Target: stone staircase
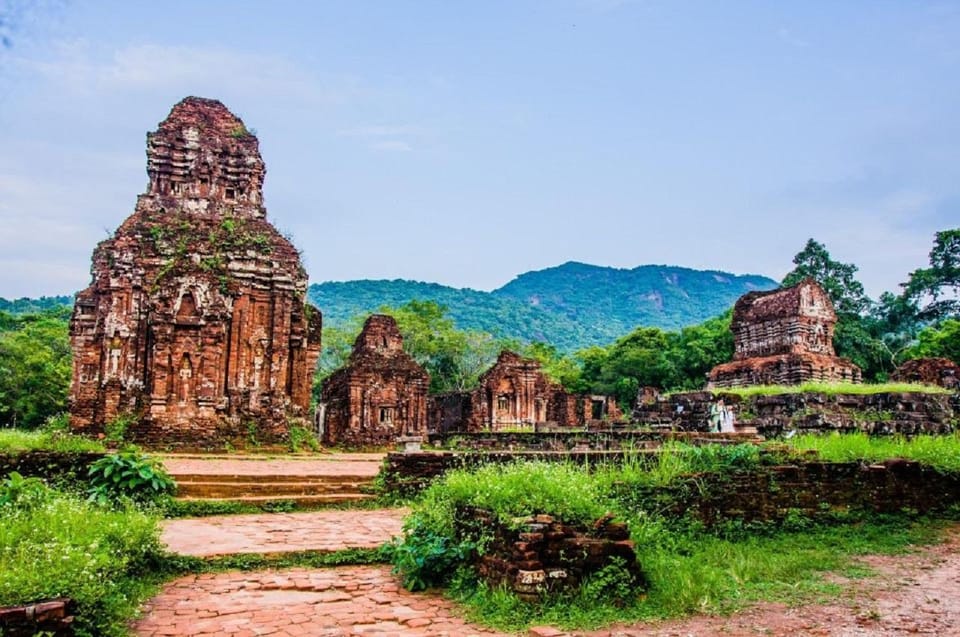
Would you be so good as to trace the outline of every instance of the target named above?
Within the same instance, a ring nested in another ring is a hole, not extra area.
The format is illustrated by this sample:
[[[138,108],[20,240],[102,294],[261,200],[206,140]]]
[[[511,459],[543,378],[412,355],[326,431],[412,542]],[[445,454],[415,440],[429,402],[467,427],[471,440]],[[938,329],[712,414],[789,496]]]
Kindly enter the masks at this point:
[[[311,507],[372,499],[373,486],[382,460],[382,454],[336,454],[308,457],[289,456],[285,457],[229,456],[168,454],[160,457],[164,466],[178,484],[177,498],[186,501],[227,501],[244,502],[256,505],[276,501],[292,502],[296,508]]]
[[[189,500],[225,500],[258,503],[280,500],[292,501],[300,505],[312,505],[366,500],[375,497],[369,493],[373,485],[373,480],[365,476],[349,476],[225,475],[195,474],[191,475],[174,475],[178,485],[178,499]]]

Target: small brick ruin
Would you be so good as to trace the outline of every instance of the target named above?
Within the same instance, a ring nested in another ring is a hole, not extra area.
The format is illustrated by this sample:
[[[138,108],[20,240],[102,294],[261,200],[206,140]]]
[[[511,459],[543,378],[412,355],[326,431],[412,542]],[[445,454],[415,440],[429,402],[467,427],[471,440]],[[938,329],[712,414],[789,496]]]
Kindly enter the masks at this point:
[[[702,391],[677,393],[638,400],[632,415],[634,422],[657,429],[684,431],[707,431],[710,405],[718,397],[734,410],[738,424],[754,427],[760,435],[776,436],[788,433],[863,432],[876,435],[899,434],[940,434],[955,431],[960,413],[960,394],[909,392],[883,392],[871,394],[827,394],[816,392],[803,392],[743,397],[732,393]]]
[[[333,373],[323,384],[322,397],[317,416],[322,425],[322,439],[324,443],[363,446],[390,444],[398,437],[425,437],[427,430],[427,394],[429,386],[429,374],[403,350],[403,339],[394,318],[384,315],[372,315],[367,320],[355,343],[347,365]]]
[[[837,320],[832,303],[823,288],[813,279],[807,279],[794,286],[766,292],[751,292],[741,297],[735,305],[731,327],[735,341],[734,361],[713,367],[708,376],[708,387],[730,387],[754,385],[791,385],[810,381],[825,382],[861,382],[861,370],[848,360],[837,357],[833,347],[834,328]]]
[[[76,602],[66,598],[58,598],[15,607],[0,607],[0,634],[4,637],[33,637],[40,635],[51,637],[69,637],[75,634],[73,626],[75,620]]]
[[[432,432],[446,433],[460,431],[471,432],[521,428],[534,428],[539,425],[553,424],[560,427],[585,426],[592,422],[618,419],[622,416],[613,397],[569,394],[545,376],[539,361],[505,350],[500,353],[495,364],[480,377],[478,386],[474,391],[431,396],[429,404],[428,428]]]
[[[891,376],[891,380],[899,382],[918,383],[933,385],[955,390],[960,390],[960,366],[948,358],[932,357],[909,360],[899,366]]]
[[[515,520],[509,527],[487,510],[463,507],[457,511],[455,531],[460,539],[475,539],[482,536],[493,537],[485,546],[484,553],[477,558],[478,574],[493,587],[504,585],[526,601],[537,602],[545,594],[562,592],[577,588],[591,575],[612,564],[619,563],[628,575],[632,589],[638,592],[645,586],[645,580],[629,537],[627,525],[613,521],[611,516],[600,518],[590,528],[566,524],[550,515],[538,514]]]
[[[80,433],[99,433],[110,420],[127,413],[138,420],[130,432],[137,440],[173,443],[204,442],[254,433],[260,440],[283,439],[290,419],[308,416],[312,378],[320,352],[321,314],[305,302],[307,277],[296,248],[267,221],[261,193],[265,170],[255,135],[219,101],[189,97],[174,106],[167,118],[147,138],[148,191],[138,197],[135,212],[93,252],[92,284],[77,295],[70,331],[74,362],[71,390],[71,425]]]

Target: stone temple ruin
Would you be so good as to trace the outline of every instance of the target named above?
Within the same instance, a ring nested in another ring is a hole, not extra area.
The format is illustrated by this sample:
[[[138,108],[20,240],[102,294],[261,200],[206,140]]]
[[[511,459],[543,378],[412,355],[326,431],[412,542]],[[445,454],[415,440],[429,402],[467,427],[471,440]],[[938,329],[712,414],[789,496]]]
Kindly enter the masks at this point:
[[[74,360],[71,394],[71,424],[78,431],[96,433],[111,419],[126,413],[138,419],[131,433],[138,439],[154,441],[207,441],[253,432],[265,440],[284,437],[290,417],[305,417],[310,407],[310,388],[320,349],[321,314],[305,302],[307,276],[295,247],[267,221],[261,193],[265,172],[256,137],[219,101],[190,97],[177,104],[155,132],[147,134],[148,191],[138,197],[134,213],[123,222],[112,237],[100,243],[93,252],[92,284],[77,295],[70,331]]]
[[[493,366],[480,377],[479,386],[474,391],[434,396],[430,398],[429,415],[429,428],[432,433],[447,433],[455,431],[476,432],[528,427],[549,423],[561,426],[583,426],[592,421],[620,418],[621,414],[613,398],[604,396],[582,396],[569,394],[543,374],[540,363],[534,359],[522,357],[510,351],[503,351]]]
[[[940,357],[927,357],[907,361],[898,367],[890,378],[894,381],[942,386],[947,389],[960,389],[960,366],[949,359]]]
[[[356,341],[347,365],[333,373],[324,383],[317,418],[322,425],[322,441],[328,444],[345,443],[351,445],[380,445],[392,443],[398,437],[425,437],[427,426],[427,395],[430,375],[402,349],[403,340],[394,318],[384,315],[372,315],[367,320]]]
[[[767,292],[752,292],[740,297],[735,306],[731,327],[735,340],[734,361],[713,368],[708,376],[708,387],[729,387],[753,385],[798,384],[809,381],[836,382],[861,382],[861,370],[848,360],[837,357],[833,347],[834,327],[837,319],[830,299],[821,286],[812,279],[807,279],[794,286]]]

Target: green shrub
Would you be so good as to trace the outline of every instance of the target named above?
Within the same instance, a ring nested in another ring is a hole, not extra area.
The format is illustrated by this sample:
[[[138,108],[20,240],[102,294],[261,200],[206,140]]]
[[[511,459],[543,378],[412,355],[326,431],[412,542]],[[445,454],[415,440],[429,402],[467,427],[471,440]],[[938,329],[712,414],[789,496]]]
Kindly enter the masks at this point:
[[[602,604],[606,603],[621,607],[635,600],[639,592],[639,581],[635,574],[628,569],[626,561],[619,557],[612,557],[609,563],[588,577],[581,587],[581,595]]]
[[[25,478],[17,472],[11,472],[6,479],[0,481],[0,510],[4,507],[26,509],[34,507],[44,503],[50,499],[52,493],[42,479],[35,477]]]
[[[539,513],[547,513],[567,523],[589,524],[606,513],[595,481],[588,479],[585,469],[571,464],[544,462],[517,462],[504,465],[487,464],[475,470],[452,470],[425,491],[417,508],[425,525],[441,535],[453,537],[452,521],[457,507],[472,507],[490,511],[505,524],[510,525],[512,520]]]
[[[289,445],[290,451],[296,453],[308,449],[312,451],[320,451],[321,447],[320,443],[315,434],[311,431],[301,426],[294,425],[289,428]]]
[[[134,452],[122,452],[104,457],[92,464],[87,472],[90,482],[89,493],[90,499],[102,503],[117,502],[127,498],[136,502],[144,503],[155,502],[173,494],[177,488],[175,482],[153,458]]]
[[[104,426],[104,441],[111,446],[118,446],[124,443],[129,429],[137,420],[136,416],[130,413],[121,413],[109,421]]]
[[[393,573],[401,576],[401,583],[407,590],[416,591],[445,585],[449,583],[457,568],[469,562],[475,549],[475,545],[469,542],[457,542],[449,536],[439,534],[433,530],[419,517],[415,515],[405,521],[403,538],[395,538],[385,549],[393,567]]]
[[[9,505],[0,508],[0,606],[25,604],[53,597],[70,597],[78,603],[77,634],[81,636],[113,637],[127,634],[125,623],[153,585],[149,578],[162,556],[158,525],[154,518],[131,508],[114,511],[50,490],[42,501],[27,507]]]

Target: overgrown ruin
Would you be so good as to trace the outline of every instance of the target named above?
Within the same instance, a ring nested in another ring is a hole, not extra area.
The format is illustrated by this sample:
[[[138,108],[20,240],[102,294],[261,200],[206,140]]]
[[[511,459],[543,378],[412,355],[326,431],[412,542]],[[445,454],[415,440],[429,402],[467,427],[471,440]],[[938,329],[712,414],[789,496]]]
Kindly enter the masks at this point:
[[[550,423],[559,426],[585,426],[588,422],[619,418],[621,414],[613,397],[570,394],[545,376],[538,361],[504,350],[500,354],[495,364],[480,377],[478,386],[474,391],[431,396],[429,408],[429,429],[434,433],[493,431],[516,428],[532,428],[537,425]]]
[[[322,440],[326,444],[379,445],[392,443],[398,437],[425,437],[427,428],[427,394],[430,375],[403,350],[403,339],[394,319],[389,316],[376,314],[369,317],[357,338],[347,365],[334,372],[323,384],[322,401],[318,411],[318,420],[323,423]]]
[[[928,384],[956,390],[960,388],[960,366],[949,359],[941,357],[927,357],[907,361],[900,365],[892,375],[891,380],[902,382]]]
[[[321,314],[305,302],[307,277],[296,248],[267,221],[261,195],[265,171],[256,136],[219,101],[189,97],[174,106],[167,118],[147,138],[148,191],[138,197],[134,213],[93,251],[92,284],[77,296],[70,329],[74,360],[71,394],[71,424],[78,432],[97,433],[111,420],[125,414],[136,420],[130,432],[142,441],[205,442],[240,434],[266,440],[285,437],[289,419],[306,417],[310,406],[310,388],[320,349]]]
[[[752,292],[740,297],[735,306],[731,327],[735,341],[734,360],[714,367],[709,374],[708,387],[730,387],[754,385],[797,384],[809,381],[828,382],[861,382],[861,369],[847,360],[836,356],[833,345],[834,328],[837,320],[831,299],[814,279],[807,279],[794,286],[766,292]]]

